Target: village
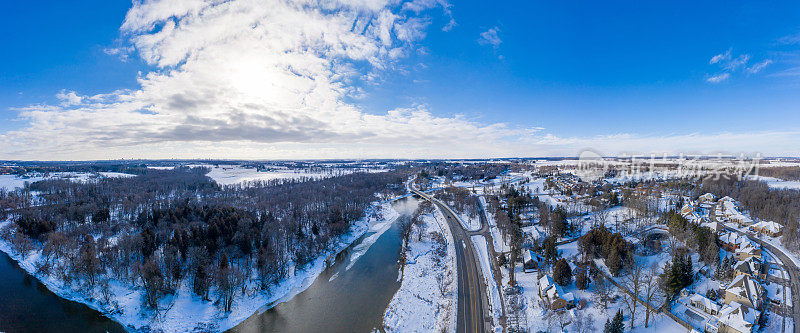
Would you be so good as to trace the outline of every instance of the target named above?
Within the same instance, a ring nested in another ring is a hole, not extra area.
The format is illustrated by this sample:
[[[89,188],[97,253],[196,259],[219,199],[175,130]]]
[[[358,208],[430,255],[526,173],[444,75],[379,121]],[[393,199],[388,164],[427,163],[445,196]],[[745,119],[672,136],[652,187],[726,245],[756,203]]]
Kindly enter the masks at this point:
[[[678,187],[679,180],[656,179],[634,182],[620,182],[608,178],[586,181],[563,168],[540,167],[512,171],[491,182],[473,183],[437,179],[438,186],[461,186],[478,196],[492,235],[500,277],[504,324],[509,332],[675,331],[718,332],[788,332],[794,330],[794,293],[796,258],[779,243],[784,227],[776,222],[751,218],[735,199],[710,193],[696,194]],[[472,219],[463,213],[464,220]]]

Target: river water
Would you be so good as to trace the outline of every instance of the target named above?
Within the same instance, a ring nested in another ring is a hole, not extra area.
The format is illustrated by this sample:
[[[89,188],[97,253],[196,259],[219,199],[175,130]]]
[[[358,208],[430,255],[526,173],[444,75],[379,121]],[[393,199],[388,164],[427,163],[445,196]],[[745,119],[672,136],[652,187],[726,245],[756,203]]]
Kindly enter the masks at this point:
[[[399,287],[397,262],[401,244],[399,223],[393,223],[364,254],[353,261],[359,255],[358,246],[375,232],[369,232],[361,237],[339,255],[335,264],[324,270],[310,287],[287,302],[281,303],[269,310],[249,318],[230,331],[239,333],[262,332],[369,332],[381,329],[383,313]],[[394,208],[401,214],[400,219],[411,214],[416,209],[417,201],[413,197],[395,201]]]
[[[101,313],[82,304],[64,299],[49,291],[42,283],[19,267],[16,262],[3,252],[0,252],[0,332],[125,332],[124,328],[119,324],[105,317]]]

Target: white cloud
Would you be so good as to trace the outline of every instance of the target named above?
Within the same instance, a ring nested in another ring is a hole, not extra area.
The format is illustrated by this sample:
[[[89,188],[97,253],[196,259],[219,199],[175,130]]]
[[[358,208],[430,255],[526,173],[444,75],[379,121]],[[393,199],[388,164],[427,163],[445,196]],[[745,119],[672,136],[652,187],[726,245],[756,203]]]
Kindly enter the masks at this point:
[[[730,73],[726,72],[722,73],[721,73],[710,76],[706,78],[706,81],[710,83],[719,83],[728,80],[730,77]]]
[[[444,0],[411,0],[413,1],[405,2],[402,6],[403,10],[412,11],[418,14],[424,11],[429,9],[438,7],[442,8],[443,12],[448,20],[448,23],[444,26],[442,28],[443,31],[449,31],[457,25],[452,13],[451,5],[448,1]]]
[[[499,36],[500,31],[498,27],[493,27],[484,32],[481,32],[478,40],[479,44],[484,45],[490,45],[494,48],[497,49],[502,42],[501,38]]]
[[[751,56],[748,54],[741,54],[737,56],[733,55],[730,48],[726,52],[715,55],[709,60],[709,64],[716,65],[723,71],[716,74],[707,74],[706,78],[706,82],[713,83],[718,83],[729,80],[733,74],[741,70],[749,74],[757,74],[773,62],[771,59],[766,59],[748,66]]]
[[[125,42],[119,48],[135,48],[135,54],[154,68],[137,76],[138,88],[84,96],[70,89],[59,92],[57,105],[36,104],[19,109],[19,118],[28,124],[21,129],[0,133],[0,159],[211,158],[362,158],[465,157],[570,155],[586,147],[610,153],[631,149],[651,150],[729,149],[742,143],[742,149],[767,147],[797,154],[798,133],[737,134],[643,137],[630,134],[612,136],[560,138],[539,128],[519,128],[502,123],[486,124],[460,116],[438,116],[423,104],[367,112],[350,101],[366,94],[359,83],[376,84],[385,72],[403,70],[397,59],[417,51],[431,20],[423,12],[432,2],[403,7],[394,0],[358,0],[346,1],[312,0],[286,1],[282,0],[178,1],[135,1],[120,29]],[[502,42],[496,26],[480,35],[482,40],[496,48]],[[451,8],[438,1],[439,7]]]
[[[725,68],[731,71],[737,70],[737,69],[746,65],[750,58],[750,55],[746,54],[743,54],[731,60],[724,64],[724,68]]]
[[[60,104],[63,106],[68,106],[77,105],[81,103],[84,97],[78,95],[73,91],[63,90],[56,95],[56,99],[57,97],[61,102]]]
[[[765,68],[772,63],[772,60],[766,59],[747,68],[747,71],[752,74],[756,74],[760,72]]]
[[[778,42],[782,44],[792,45],[793,44],[800,44],[800,33],[798,34],[797,34],[785,36],[779,39]]]
[[[377,83],[383,71],[403,70],[396,60],[417,49],[416,42],[425,37],[429,19],[411,8],[404,10],[393,0],[314,1],[253,0],[213,1],[163,1],[134,2],[121,27],[122,34],[142,59],[155,69],[138,77],[139,88],[85,96],[66,90],[59,93],[60,105],[33,105],[18,109],[26,127],[0,134],[1,157],[8,158],[70,159],[130,157],[169,157],[178,154],[202,157],[207,147],[214,147],[222,157],[250,152],[250,158],[274,158],[302,154],[308,157],[323,155],[326,148],[338,153],[360,155],[411,147],[433,152],[468,152],[523,133],[504,124],[483,124],[457,116],[436,116],[423,105],[386,111],[372,110],[368,113],[346,100],[364,97],[358,82]]]
[[[730,60],[731,58],[731,51],[730,49],[723,53],[714,56],[710,59],[709,64],[715,64]]]

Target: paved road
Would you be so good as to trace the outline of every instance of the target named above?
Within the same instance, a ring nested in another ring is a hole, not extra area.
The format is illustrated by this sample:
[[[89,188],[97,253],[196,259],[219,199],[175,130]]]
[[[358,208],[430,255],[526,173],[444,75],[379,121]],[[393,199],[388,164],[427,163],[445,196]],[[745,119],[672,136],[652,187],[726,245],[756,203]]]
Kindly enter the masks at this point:
[[[785,255],[783,251],[764,241],[756,237],[752,237],[735,229],[724,226],[727,230],[738,233],[745,236],[759,244],[763,247],[767,249],[778,257],[782,263],[783,268],[789,273],[789,284],[792,294],[792,303],[791,314],[794,324],[794,333],[800,333],[800,307],[795,305],[800,304],[800,270],[790,258]]]
[[[491,332],[491,318],[488,312],[488,300],[485,293],[486,288],[480,270],[480,264],[468,234],[463,228],[458,220],[445,205],[427,195],[413,189],[412,191],[437,205],[447,221],[452,234],[455,247],[458,277],[458,307],[457,332]]]

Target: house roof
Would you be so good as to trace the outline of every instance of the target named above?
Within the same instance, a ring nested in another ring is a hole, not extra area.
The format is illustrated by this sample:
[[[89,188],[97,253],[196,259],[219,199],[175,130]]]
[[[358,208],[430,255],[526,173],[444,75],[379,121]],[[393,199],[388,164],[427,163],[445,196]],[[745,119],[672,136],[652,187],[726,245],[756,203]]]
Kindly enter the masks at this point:
[[[757,319],[760,314],[757,310],[744,306],[737,302],[733,302],[722,309],[719,316],[721,322],[741,332],[750,332],[754,330]]]
[[[751,251],[749,248],[755,249],[756,247],[754,243],[749,239],[743,235],[735,232],[728,232],[723,235],[719,238],[721,242],[730,244],[738,247],[737,252],[746,252]]]
[[[554,285],[553,281],[551,277],[547,275],[543,276],[539,279],[539,285],[540,291],[545,291],[547,290]]]
[[[701,200],[709,201],[713,201],[715,199],[715,195],[711,193],[706,193],[702,195],[698,198]]]
[[[751,257],[746,258],[748,259],[738,261],[734,265],[734,269],[741,272],[752,275],[752,274],[757,272],[758,270],[756,267],[756,261]]]
[[[715,231],[718,231],[723,229],[719,223],[715,222],[704,222],[706,223],[702,223],[701,226],[704,227],[711,229]]]
[[[711,310],[718,311],[720,310],[720,305],[717,303],[704,296],[694,293],[696,294],[691,295],[690,300],[693,302],[702,304],[707,310]]]
[[[782,225],[773,221],[758,221],[760,222],[754,224],[752,228],[756,228],[769,231],[769,232],[776,233],[781,231],[783,227]]]
[[[760,297],[763,293],[764,287],[758,282],[746,275],[739,275],[726,287],[726,291],[747,299],[757,308],[760,304]]]

